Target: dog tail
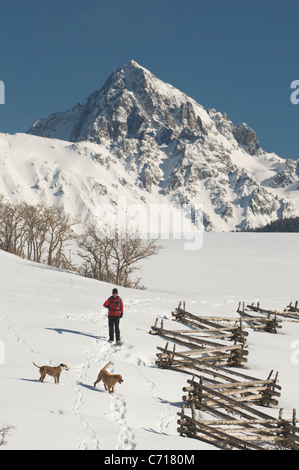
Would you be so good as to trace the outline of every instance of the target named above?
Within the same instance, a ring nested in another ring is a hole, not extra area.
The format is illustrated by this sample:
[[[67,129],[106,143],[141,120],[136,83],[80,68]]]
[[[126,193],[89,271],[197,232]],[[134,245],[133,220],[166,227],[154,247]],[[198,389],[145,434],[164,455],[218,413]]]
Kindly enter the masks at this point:
[[[103,370],[105,370],[111,363],[111,361],[105,365],[102,369]]]
[[[33,361],[34,366],[35,366],[40,369],[40,366],[36,365]]]

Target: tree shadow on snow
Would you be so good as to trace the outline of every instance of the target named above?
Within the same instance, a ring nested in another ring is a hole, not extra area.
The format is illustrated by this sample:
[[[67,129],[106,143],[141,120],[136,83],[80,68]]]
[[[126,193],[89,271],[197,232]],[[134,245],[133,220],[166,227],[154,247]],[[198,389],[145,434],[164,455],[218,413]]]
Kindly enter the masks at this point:
[[[162,397],[157,397],[157,401],[158,401],[163,404],[165,404],[176,407],[181,408],[182,404],[182,401],[178,402],[172,402],[165,399],[160,398]]]
[[[142,427],[141,429],[142,429],[147,432],[153,433],[159,435],[169,435],[166,432],[154,430],[153,428],[146,428]]]
[[[54,331],[58,333],[59,334],[67,333],[72,334],[80,335],[92,338],[98,340],[102,339],[106,339],[106,337],[102,336],[97,336],[90,333],[82,332],[83,331],[72,330],[60,328],[44,328],[47,330]]]

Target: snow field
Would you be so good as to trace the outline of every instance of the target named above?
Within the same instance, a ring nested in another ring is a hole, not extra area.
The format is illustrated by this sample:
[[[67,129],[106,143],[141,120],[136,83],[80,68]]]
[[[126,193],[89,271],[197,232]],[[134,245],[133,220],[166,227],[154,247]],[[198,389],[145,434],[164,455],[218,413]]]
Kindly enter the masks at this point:
[[[239,301],[250,302],[259,300],[262,307],[282,309],[298,296],[298,236],[294,234],[205,234],[203,248],[195,252],[183,251],[183,240],[162,240],[165,250],[142,265],[142,281],[149,288],[144,291],[119,288],[125,307],[125,313],[121,323],[122,348],[108,343],[107,311],[102,306],[114,286],[80,277],[72,273],[29,262],[0,251],[0,286],[1,294],[0,317],[0,339],[5,347],[5,364],[0,365],[0,424],[15,425],[2,449],[137,450],[146,449],[214,449],[208,445],[192,439],[181,438],[177,432],[177,413],[181,408],[182,389],[186,384],[188,375],[159,369],[155,365],[157,346],[164,346],[166,341],[148,333],[157,316],[164,319],[165,328],[178,329],[183,326],[172,321],[171,313],[181,300],[185,300],[187,310],[202,315],[238,316],[236,310]],[[284,416],[291,415],[293,407],[299,409],[299,376],[295,345],[299,338],[299,323],[285,323],[277,335],[249,331],[248,342],[249,356],[244,373],[264,379],[272,369],[279,372],[279,381],[282,389],[278,407],[264,410],[268,414],[278,415],[278,408],[284,408]],[[109,395],[100,382],[96,389],[92,386],[101,368],[110,361],[109,372],[123,375],[124,383],[115,385],[115,395]],[[54,385],[54,379],[48,375],[44,384],[39,383],[39,371],[33,366],[32,361],[39,365],[66,363],[71,370],[62,372],[59,385]]]

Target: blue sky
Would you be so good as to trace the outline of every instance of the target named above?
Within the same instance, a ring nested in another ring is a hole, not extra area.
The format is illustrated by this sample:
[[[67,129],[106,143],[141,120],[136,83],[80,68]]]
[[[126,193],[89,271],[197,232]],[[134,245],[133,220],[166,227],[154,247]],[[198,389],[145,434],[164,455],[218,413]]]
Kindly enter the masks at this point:
[[[0,6],[0,79],[5,85],[5,104],[0,105],[0,132],[25,132],[36,119],[58,111],[69,109],[102,85],[115,68],[133,59],[164,81],[172,84],[196,100],[205,107],[227,113],[235,124],[245,122],[256,131],[262,148],[286,158],[299,158],[299,106],[291,103],[291,82],[299,79],[299,0],[253,0],[91,0],[2,0]]]

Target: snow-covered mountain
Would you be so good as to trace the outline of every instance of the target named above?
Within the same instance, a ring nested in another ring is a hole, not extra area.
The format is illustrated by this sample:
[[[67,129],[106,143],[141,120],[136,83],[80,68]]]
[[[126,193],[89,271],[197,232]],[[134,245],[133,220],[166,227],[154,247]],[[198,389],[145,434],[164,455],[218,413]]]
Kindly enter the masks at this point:
[[[43,200],[60,204],[69,212],[86,220],[94,213],[99,204],[106,202],[115,206],[119,195],[126,196],[128,203],[153,204],[203,205],[203,222],[206,231],[226,231],[260,226],[277,219],[299,215],[299,161],[285,160],[274,154],[267,153],[261,149],[255,132],[244,123],[238,126],[234,125],[225,114],[221,114],[214,109],[206,110],[194,100],[172,86],[163,82],[134,61],[130,61],[127,65],[117,68],[99,91],[95,91],[86,101],[65,112],[53,113],[49,118],[36,121],[26,134],[0,135],[0,192],[12,199]]]

